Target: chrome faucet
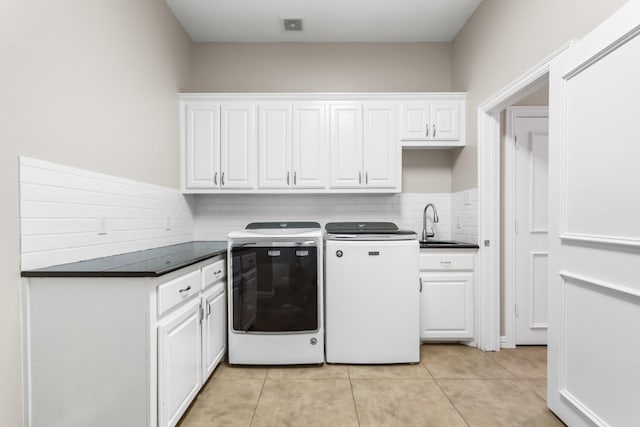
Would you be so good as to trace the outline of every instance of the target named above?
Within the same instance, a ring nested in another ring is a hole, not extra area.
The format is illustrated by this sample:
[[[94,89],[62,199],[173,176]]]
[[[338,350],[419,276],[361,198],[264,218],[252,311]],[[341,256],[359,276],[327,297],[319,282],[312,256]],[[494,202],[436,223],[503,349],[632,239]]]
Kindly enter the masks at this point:
[[[439,220],[436,208],[432,203],[428,203],[425,207],[423,213],[423,222],[422,241],[426,241],[430,237],[435,237],[435,232],[432,226],[431,231],[427,233],[426,225],[427,211],[430,206],[433,210],[433,223],[438,223]]]

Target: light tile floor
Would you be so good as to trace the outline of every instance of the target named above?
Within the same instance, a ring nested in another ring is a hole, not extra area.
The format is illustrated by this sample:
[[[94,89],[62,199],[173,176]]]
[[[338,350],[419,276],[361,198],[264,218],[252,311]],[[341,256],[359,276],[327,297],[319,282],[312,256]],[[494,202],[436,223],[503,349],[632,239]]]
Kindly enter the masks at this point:
[[[440,426],[560,426],[564,425],[546,408],[546,347],[522,347],[486,353],[467,346],[454,344],[430,344],[421,346],[421,363],[413,365],[367,366],[328,365],[308,367],[231,367],[221,363],[180,423],[180,427],[241,426]]]

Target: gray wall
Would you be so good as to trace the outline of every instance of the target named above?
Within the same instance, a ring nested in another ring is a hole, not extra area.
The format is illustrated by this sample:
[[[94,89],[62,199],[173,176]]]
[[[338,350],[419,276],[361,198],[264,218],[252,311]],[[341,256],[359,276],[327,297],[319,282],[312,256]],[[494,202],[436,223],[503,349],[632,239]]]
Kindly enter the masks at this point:
[[[484,0],[453,41],[452,58],[452,79],[453,91],[469,91],[467,107],[467,147],[454,151],[452,187],[456,191],[477,187],[477,106],[573,38],[582,37],[624,4],[626,0],[535,0]]]
[[[18,156],[22,155],[173,187],[178,187],[179,126],[176,93],[184,89],[189,73],[190,41],[163,1],[153,0],[97,0],[85,1],[61,0],[53,1],[5,0],[0,3],[0,137],[2,145],[0,160],[0,193],[3,199],[0,214],[0,402],[0,426],[18,426],[22,424],[22,368],[20,312],[20,283],[18,188]]]
[[[192,75],[189,85],[189,92],[374,92],[451,91],[451,43],[193,43]],[[414,151],[403,154],[403,192],[440,192],[449,193],[451,189],[451,153],[436,150]]]

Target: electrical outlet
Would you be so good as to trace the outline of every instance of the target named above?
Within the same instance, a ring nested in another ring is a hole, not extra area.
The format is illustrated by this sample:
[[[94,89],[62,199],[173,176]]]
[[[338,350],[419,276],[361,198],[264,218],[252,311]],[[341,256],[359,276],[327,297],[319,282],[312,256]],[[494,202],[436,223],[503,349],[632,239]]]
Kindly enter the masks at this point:
[[[97,234],[100,235],[106,235],[107,233],[107,216],[105,215],[101,215],[97,216]]]
[[[171,218],[168,214],[165,218],[165,229],[166,231],[170,231],[171,229]]]

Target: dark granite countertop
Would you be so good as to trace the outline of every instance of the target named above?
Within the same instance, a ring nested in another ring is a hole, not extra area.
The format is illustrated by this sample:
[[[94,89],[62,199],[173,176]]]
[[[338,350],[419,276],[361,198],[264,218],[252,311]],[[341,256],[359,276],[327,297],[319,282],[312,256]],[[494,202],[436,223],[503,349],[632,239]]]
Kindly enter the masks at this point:
[[[457,241],[448,241],[430,240],[425,241],[420,241],[420,248],[423,249],[479,249],[479,246],[476,244]]]
[[[105,257],[25,271],[20,274],[24,277],[157,277],[221,254],[226,254],[227,248],[227,241],[196,241]]]

